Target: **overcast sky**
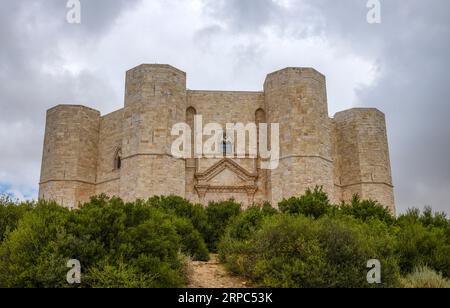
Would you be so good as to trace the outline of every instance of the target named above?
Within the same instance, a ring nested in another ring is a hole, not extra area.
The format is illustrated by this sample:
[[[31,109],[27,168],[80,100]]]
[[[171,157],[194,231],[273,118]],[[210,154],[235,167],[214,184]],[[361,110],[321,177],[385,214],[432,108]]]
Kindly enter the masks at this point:
[[[37,198],[46,110],[57,104],[82,104],[98,109],[104,114],[123,107],[125,71],[141,63],[168,63],[187,72],[189,89],[261,90],[266,74],[287,66],[301,66],[314,67],[327,76],[328,96],[330,117],[338,111],[353,107],[375,107],[386,113],[397,207],[400,213],[408,208],[430,205],[435,209],[450,213],[450,48],[450,0],[381,0],[381,24],[367,24],[367,0],[116,0],[82,0],[81,24],[70,24],[66,22],[67,0],[0,0],[0,191],[21,198]]]

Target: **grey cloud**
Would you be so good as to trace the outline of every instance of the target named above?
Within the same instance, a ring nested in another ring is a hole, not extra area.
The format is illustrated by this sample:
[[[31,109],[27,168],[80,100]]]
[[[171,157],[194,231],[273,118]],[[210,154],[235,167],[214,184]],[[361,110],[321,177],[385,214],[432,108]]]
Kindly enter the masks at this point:
[[[82,23],[78,25],[71,25],[66,22],[66,0],[48,0],[44,1],[28,0],[16,0],[14,1],[2,1],[0,15],[0,146],[2,150],[0,164],[0,185],[17,189],[27,195],[36,193],[41,155],[45,120],[45,110],[59,103],[77,103],[94,105],[100,105],[111,101],[113,97],[112,89],[90,72],[85,71],[75,74],[62,70],[55,72],[48,71],[54,68],[60,68],[63,61],[61,50],[61,42],[66,41],[87,46],[95,45],[98,39],[115,21],[124,12],[125,4],[129,9],[135,1],[82,0]]]
[[[280,12],[280,8],[277,4],[270,0],[207,0],[205,3],[205,10],[214,17],[224,21],[230,26],[232,30],[247,31],[253,32],[261,30],[262,27],[273,21],[275,16]]]
[[[67,10],[65,5],[68,1],[62,0],[36,1],[20,1],[5,1],[0,12],[0,40],[5,48],[0,48],[0,102],[2,102],[2,111],[0,115],[0,119],[8,121],[22,120],[27,117],[36,117],[37,111],[59,102],[63,102],[87,99],[93,99],[97,101],[104,98],[102,91],[97,91],[93,98],[89,87],[93,87],[94,83],[85,83],[88,88],[80,89],[77,85],[89,79],[93,81],[95,77],[89,76],[89,72],[83,72],[78,76],[67,71],[49,72],[45,68],[60,68],[62,63],[61,42],[66,41],[87,46],[95,45],[98,36],[114,24],[116,18],[123,12],[123,8],[126,3],[132,4],[138,2],[121,0],[117,1],[98,0],[82,1],[82,23],[78,25],[69,25],[65,19]],[[97,79],[97,84],[103,85]]]
[[[413,0],[406,3],[399,1],[382,1],[382,23],[378,25],[370,25],[356,18],[354,13],[352,18],[338,18],[346,13],[347,6],[339,6],[337,1],[331,10],[323,10],[328,22],[325,31],[331,36],[335,35],[337,39],[344,39],[353,49],[367,57],[377,58],[380,64],[382,76],[376,85],[358,91],[360,105],[377,107],[386,113],[389,129],[391,155],[398,208],[402,211],[409,207],[431,205],[436,209],[450,212],[450,128],[448,117],[450,113],[450,90],[447,79],[450,62],[446,54],[450,47],[450,23],[446,14],[450,8],[450,2],[437,0],[432,2],[418,1]],[[325,1],[321,0],[315,3],[324,5]]]
[[[256,36],[261,28],[275,23],[274,29],[283,30],[278,33],[299,40],[309,36],[324,36],[330,41],[336,44],[346,44],[353,52],[379,64],[380,77],[376,84],[369,87],[357,89],[358,106],[372,106],[383,110],[387,115],[394,179],[399,210],[404,211],[407,207],[430,205],[439,210],[450,212],[450,89],[447,76],[450,69],[450,61],[447,54],[450,49],[450,21],[448,17],[450,3],[446,0],[423,1],[419,0],[403,1],[399,0],[381,1],[382,9],[382,24],[372,25],[366,22],[367,9],[365,0],[344,0],[340,1],[316,0],[291,1],[290,9],[284,9],[274,1],[250,1],[243,0],[222,2],[215,5],[216,17],[237,35],[251,32]],[[260,17],[255,19],[252,12]],[[254,57],[250,54],[249,59]]]

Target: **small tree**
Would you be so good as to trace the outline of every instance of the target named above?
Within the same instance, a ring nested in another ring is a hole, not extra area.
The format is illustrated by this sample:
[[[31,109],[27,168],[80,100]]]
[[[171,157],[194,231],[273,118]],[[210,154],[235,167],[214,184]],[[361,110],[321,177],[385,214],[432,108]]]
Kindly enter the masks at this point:
[[[330,211],[331,207],[327,194],[323,191],[323,187],[316,186],[314,190],[308,189],[306,190],[305,194],[298,198],[297,197],[293,197],[287,200],[283,200],[278,204],[279,208],[282,213],[295,214],[301,214],[308,217],[318,218],[326,214]]]
[[[342,203],[340,207],[340,212],[346,215],[352,216],[363,221],[367,221],[371,219],[376,219],[384,222],[390,225],[394,223],[395,218],[388,209],[381,204],[376,201],[372,200],[361,200],[359,195],[355,194],[350,203]]]

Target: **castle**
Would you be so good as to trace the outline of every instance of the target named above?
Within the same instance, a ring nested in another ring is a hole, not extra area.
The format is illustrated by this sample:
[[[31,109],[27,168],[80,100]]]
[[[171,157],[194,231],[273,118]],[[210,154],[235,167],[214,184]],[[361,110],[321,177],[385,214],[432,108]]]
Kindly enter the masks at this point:
[[[385,120],[384,114],[376,109],[358,108],[340,112],[330,119],[328,112],[325,76],[311,68],[286,68],[268,75],[262,92],[199,91],[186,89],[186,73],[168,65],[143,64],[126,72],[125,108],[103,116],[97,110],[77,105],[59,105],[47,111],[46,125],[39,194],[40,199],[53,200],[66,207],[75,208],[92,196],[102,194],[120,197],[125,200],[146,199],[155,195],[175,195],[206,205],[211,201],[234,199],[246,206],[267,201],[275,205],[283,199],[303,194],[306,189],[318,185],[322,186],[334,203],[350,199],[355,193],[364,198],[377,200],[395,212],[393,188]],[[272,170],[262,169],[260,156],[231,159],[191,158],[175,158],[170,151],[175,137],[170,134],[175,123],[186,123],[193,128],[195,115],[202,115],[205,122],[228,123],[279,123],[279,148],[280,154],[278,167]]]

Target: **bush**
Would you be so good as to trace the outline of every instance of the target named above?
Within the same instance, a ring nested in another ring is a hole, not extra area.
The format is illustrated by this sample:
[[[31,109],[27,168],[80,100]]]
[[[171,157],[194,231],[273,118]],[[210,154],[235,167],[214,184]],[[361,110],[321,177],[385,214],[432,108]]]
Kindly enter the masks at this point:
[[[322,187],[315,187],[314,190],[308,189],[305,194],[298,198],[294,197],[287,200],[282,201],[277,205],[282,213],[295,214],[301,214],[308,217],[318,218],[325,215],[330,211],[332,207],[330,204],[327,194],[324,192]]]
[[[422,212],[413,208],[396,220],[385,207],[374,201],[361,200],[356,195],[350,203],[332,206],[322,188],[316,187],[299,197],[279,202],[280,212],[267,203],[241,211],[241,205],[232,201],[210,203],[208,207],[193,204],[180,197],[155,197],[148,200],[125,203],[119,198],[96,197],[76,211],[70,211],[51,202],[25,203],[15,202],[6,197],[0,197],[0,287],[70,287],[66,281],[68,259],[78,259],[82,266],[82,287],[133,287],[137,288],[182,287],[187,283],[188,259],[203,261],[209,260],[209,249],[214,252],[218,250],[220,259],[230,271],[248,278],[258,285],[265,287],[393,287],[401,285],[408,287],[447,287],[450,270],[450,222],[444,213],[435,213],[428,207]],[[369,259],[379,259],[382,264],[382,285],[369,285],[366,280],[368,270],[366,264]],[[400,280],[399,271],[406,277]]]
[[[442,277],[442,275],[438,273],[427,267],[418,267],[413,272],[403,279],[402,278],[402,283],[403,287],[408,288],[450,288],[450,281]]]
[[[209,261],[209,252],[201,234],[193,227],[191,221],[186,218],[177,218],[172,220],[174,226],[177,232],[181,237],[182,252],[186,255],[192,257],[193,260],[198,261]]]
[[[403,274],[411,273],[416,267],[427,266],[441,273],[446,277],[450,277],[450,237],[447,229],[440,227],[436,227],[434,224],[424,225],[420,216],[416,216],[417,211],[412,211],[400,217],[397,222],[398,227],[397,232],[397,252],[399,256],[399,264]]]
[[[208,220],[208,230],[205,235],[205,240],[207,244],[209,249],[214,252],[217,251],[217,246],[220,239],[222,237],[229,222],[241,212],[241,205],[233,201],[225,201],[223,202],[214,202],[210,203],[206,209]]]
[[[450,258],[448,257],[450,254],[450,245],[443,229],[432,227],[426,227],[419,223],[413,223],[411,224],[405,224],[400,227],[397,234],[398,242],[397,249],[400,259],[399,263],[403,273],[406,274],[412,272],[415,267],[426,265],[437,271],[442,272],[446,277],[450,277]]]
[[[209,228],[208,223],[208,218],[205,207],[202,205],[197,204],[195,205],[188,201],[182,198],[174,196],[166,197],[162,196],[160,197],[156,197],[149,199],[148,203],[153,206],[162,210],[166,212],[173,213],[178,216],[189,219],[192,223],[195,228],[205,237],[208,232]]]
[[[355,195],[350,203],[342,203],[339,209],[340,213],[346,215],[352,216],[363,221],[367,221],[371,219],[375,219],[386,223],[390,225],[394,223],[395,218],[387,208],[375,201],[371,200],[360,200],[359,196]]]
[[[156,281],[156,275],[143,273],[136,268],[121,262],[116,265],[103,265],[91,268],[84,281],[93,288],[151,288],[159,286]]]
[[[0,244],[8,234],[16,229],[18,221],[24,216],[24,214],[32,209],[34,205],[33,203],[18,203],[13,201],[12,199],[5,195],[0,195]]]
[[[209,261],[209,252],[204,239],[208,237],[210,230],[207,213],[205,209],[202,205],[195,205],[182,198],[174,196],[166,197],[162,196],[152,198],[147,202],[149,206],[159,209],[171,216],[175,216],[179,218],[173,221],[176,228],[182,239],[183,252],[197,261]]]
[[[66,264],[69,259],[78,259],[82,266],[82,287],[108,287],[112,285],[123,286],[180,287],[186,283],[183,258],[179,255],[179,251],[187,250],[199,243],[193,234],[187,234],[194,229],[190,222],[168,214],[141,202],[125,204],[119,199],[100,198],[94,198],[79,210],[71,212],[55,204],[42,202],[20,220],[17,229],[10,234],[0,247],[0,287],[68,287],[66,280]]]
[[[220,245],[220,256],[230,270],[248,277],[261,286],[266,287],[308,288],[313,287],[366,287],[379,286],[386,287],[397,286],[399,281],[398,268],[395,256],[395,242],[389,233],[385,224],[380,222],[368,224],[360,222],[350,217],[326,217],[316,220],[299,215],[294,216],[285,214],[272,216],[264,219],[260,230],[255,233],[248,239],[243,240],[233,236],[233,232],[228,232]],[[369,259],[379,259],[382,263],[382,271],[383,283],[379,285],[369,285],[366,280],[367,272],[366,264]]]
[[[71,259],[71,255],[68,255],[64,258],[61,254],[57,252],[60,242],[66,239],[67,230],[66,229],[70,214],[68,210],[62,208],[54,204],[41,203],[33,211],[28,213],[20,220],[16,229],[8,235],[0,247],[0,287],[61,287],[68,284],[63,284],[65,277],[67,271],[65,267],[67,260]]]
[[[276,212],[272,211],[266,206],[261,207],[259,206],[253,206],[244,211],[234,218],[232,219],[227,228],[226,233],[232,238],[240,240],[244,240],[250,238],[261,226],[264,218],[275,214]]]

